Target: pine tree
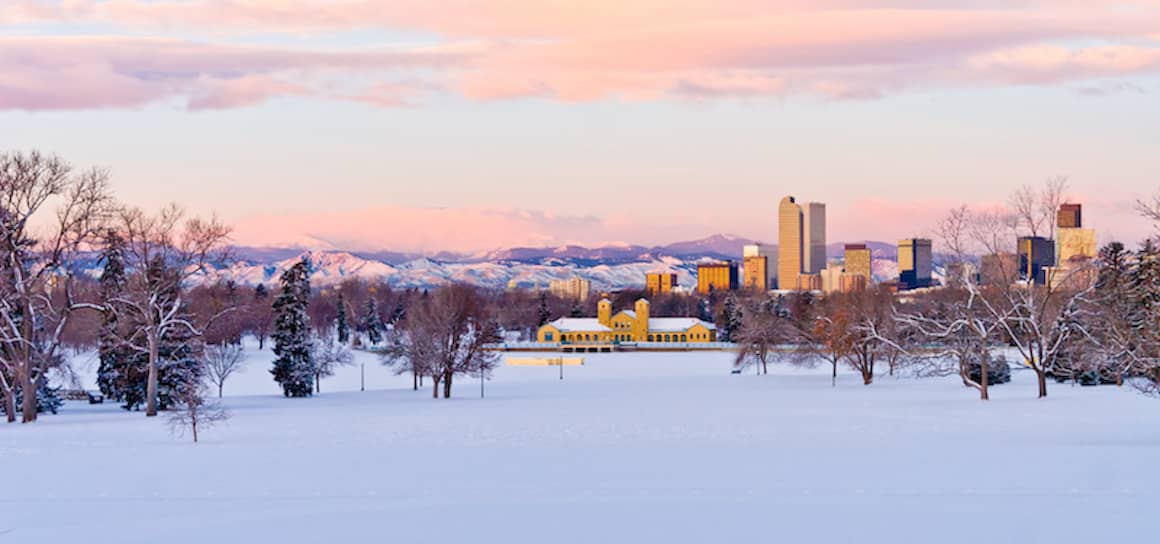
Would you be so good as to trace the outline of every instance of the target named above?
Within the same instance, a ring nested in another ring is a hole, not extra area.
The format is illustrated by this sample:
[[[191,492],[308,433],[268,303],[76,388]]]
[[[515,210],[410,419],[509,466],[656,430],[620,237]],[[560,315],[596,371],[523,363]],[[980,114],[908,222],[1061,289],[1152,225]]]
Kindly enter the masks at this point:
[[[346,306],[343,294],[339,291],[337,301],[336,331],[338,342],[343,345],[349,344],[350,339],[350,332],[347,320]]]
[[[551,313],[547,299],[547,294],[542,291],[539,295],[539,304],[537,318],[537,324],[536,328],[537,330],[551,320]]]
[[[578,302],[574,302],[571,307],[569,317],[574,318],[578,318],[583,317],[583,312]]]
[[[741,328],[742,312],[735,295],[731,293],[726,299],[723,305],[721,320],[721,341],[727,342],[732,341],[733,334]]]
[[[364,326],[366,330],[368,341],[373,345],[377,345],[382,342],[383,336],[383,324],[378,309],[376,301],[373,296],[368,299],[365,311],[364,320]]]
[[[106,398],[119,401],[124,399],[125,393],[127,365],[131,364],[135,354],[124,342],[117,310],[117,298],[123,294],[127,284],[123,239],[116,231],[111,231],[106,234],[104,248],[101,255],[104,266],[99,282],[99,291],[103,308],[103,319],[98,334],[98,350],[99,360],[97,380],[99,389]]]
[[[310,264],[306,257],[284,272],[281,277],[281,293],[276,297],[273,305],[276,315],[273,335],[275,359],[271,372],[276,382],[282,386],[284,395],[288,397],[303,397],[312,395],[314,368],[312,346],[309,335],[310,326],[307,308],[310,292]]]

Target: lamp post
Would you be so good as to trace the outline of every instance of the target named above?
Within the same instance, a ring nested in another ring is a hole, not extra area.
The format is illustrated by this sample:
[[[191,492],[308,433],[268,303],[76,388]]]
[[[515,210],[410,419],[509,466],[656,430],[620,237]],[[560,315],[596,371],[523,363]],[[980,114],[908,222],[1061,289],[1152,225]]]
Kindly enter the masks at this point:
[[[360,391],[365,391],[365,362],[360,363]]]
[[[558,359],[559,363],[560,372],[559,377],[560,381],[564,379],[564,359],[561,355]]]

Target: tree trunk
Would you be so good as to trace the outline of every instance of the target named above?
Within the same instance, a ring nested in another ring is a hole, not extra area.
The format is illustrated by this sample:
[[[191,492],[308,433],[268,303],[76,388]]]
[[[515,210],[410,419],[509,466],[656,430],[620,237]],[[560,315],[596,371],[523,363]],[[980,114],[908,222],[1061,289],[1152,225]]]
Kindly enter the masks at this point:
[[[16,414],[13,391],[9,390],[4,392],[4,399],[3,397],[4,406],[7,422],[11,423],[15,422]]]
[[[440,389],[440,382],[438,376],[432,376],[433,388],[433,398],[438,400]]]
[[[198,435],[197,424],[196,419],[193,419],[191,423],[192,435],[194,443],[198,443]]]
[[[316,394],[320,393],[320,385],[321,375],[317,373],[315,375],[315,392]]]
[[[989,384],[989,379],[988,375],[989,369],[989,364],[987,354],[984,353],[980,360],[981,371],[980,390],[981,400],[989,400],[989,394],[988,390]]]
[[[34,381],[31,379],[32,373],[31,363],[27,361],[25,370],[21,375],[21,388],[23,393],[22,406],[22,423],[28,423],[35,422],[38,416],[36,407],[37,393]]]
[[[443,398],[450,398],[451,394],[451,390],[453,378],[453,374],[449,372],[445,374],[443,382],[444,391],[443,392]]]
[[[419,389],[419,375],[417,369],[412,369],[413,381],[413,390],[416,391]]]
[[[223,387],[224,383],[220,383],[218,384],[219,394],[219,399],[222,398],[223,394]]]
[[[832,387],[836,387],[836,383],[837,369],[838,364],[836,360],[835,360],[831,362],[832,364]]]
[[[1038,398],[1043,398],[1047,397],[1047,387],[1046,374],[1045,370],[1039,368],[1035,369],[1037,375],[1038,385]]]
[[[158,345],[159,339],[155,337],[155,332],[151,331],[149,334],[149,363],[147,383],[147,393],[146,416],[151,417],[157,416],[158,412],[157,400],[158,380],[158,360],[159,356]]]
[[[264,334],[259,334],[258,336],[259,346],[259,350],[263,350],[264,349],[265,339],[266,339]]]

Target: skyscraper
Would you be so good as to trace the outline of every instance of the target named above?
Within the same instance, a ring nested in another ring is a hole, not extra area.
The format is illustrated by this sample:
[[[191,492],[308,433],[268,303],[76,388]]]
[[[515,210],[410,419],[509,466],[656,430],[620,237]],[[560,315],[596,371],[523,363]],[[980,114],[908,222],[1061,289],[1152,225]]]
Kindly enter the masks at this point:
[[[870,249],[864,244],[847,244],[845,247],[845,273],[853,275],[859,275],[864,277],[868,284],[872,275],[872,257]]]
[[[1060,206],[1057,216],[1057,227],[1061,229],[1066,228],[1082,228],[1082,208],[1081,204],[1073,204],[1065,203]]]
[[[1045,284],[1047,279],[1043,272],[1044,267],[1051,267],[1055,265],[1055,246],[1053,241],[1045,238],[1036,236],[1037,237],[1018,237],[1019,278],[1024,280],[1040,284]]]
[[[765,291],[768,289],[768,259],[764,256],[757,255],[755,256],[745,256],[743,262],[743,286],[746,290]]]
[[[932,275],[932,242],[928,239],[913,238],[900,240],[898,246],[899,289],[912,289],[930,286]]]
[[[826,239],[826,211],[824,203],[810,202],[803,207],[803,246],[802,273],[813,274],[819,273],[827,268]]]
[[[673,291],[673,288],[678,286],[677,274],[668,272],[651,272],[646,274],[646,290],[648,294],[653,296],[669,294]]]
[[[787,290],[797,289],[798,283],[797,278],[802,273],[803,255],[803,214],[802,209],[796,202],[795,198],[790,195],[781,200],[779,207],[778,287]]]
[[[723,262],[706,262],[698,264],[698,293],[707,294],[713,291],[722,291],[735,290],[738,285],[738,264],[732,260]]]
[[[767,289],[772,289],[777,288],[778,266],[778,255],[777,246],[758,243],[744,246],[743,249],[743,257],[747,260],[753,257],[761,257],[765,259],[765,267],[766,277],[765,284]]]

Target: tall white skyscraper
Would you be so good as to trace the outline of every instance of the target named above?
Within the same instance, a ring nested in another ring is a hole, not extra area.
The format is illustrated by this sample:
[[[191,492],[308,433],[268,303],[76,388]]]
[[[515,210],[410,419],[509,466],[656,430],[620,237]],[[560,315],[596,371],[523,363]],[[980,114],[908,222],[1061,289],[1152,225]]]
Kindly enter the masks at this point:
[[[809,274],[816,274],[826,269],[827,264],[826,245],[826,220],[825,203],[811,202],[802,206],[803,220],[803,233],[802,248],[803,252],[802,265],[802,273]]]

